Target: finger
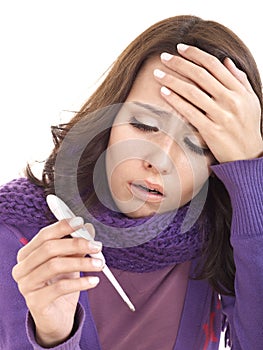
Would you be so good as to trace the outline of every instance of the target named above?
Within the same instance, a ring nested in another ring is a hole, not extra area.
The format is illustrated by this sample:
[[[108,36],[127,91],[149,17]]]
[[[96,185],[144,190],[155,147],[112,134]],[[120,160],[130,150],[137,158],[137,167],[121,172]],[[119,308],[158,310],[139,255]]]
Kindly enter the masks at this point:
[[[214,76],[203,67],[201,67],[192,62],[185,59],[179,56],[169,56],[165,53],[161,54],[161,59],[164,64],[169,65],[169,68],[176,72],[178,76],[185,77],[184,81],[192,82],[193,85],[198,87],[204,91],[210,96],[217,97],[215,96],[221,95],[225,88]]]
[[[40,246],[46,241],[54,239],[59,239],[68,235],[72,233],[83,225],[83,218],[77,217],[69,220],[65,219],[45,227],[40,230],[39,232],[29,243],[19,250],[17,257],[17,261],[19,262],[25,259],[31,252],[35,250]]]
[[[95,230],[94,226],[90,223],[87,223],[84,225],[85,227],[88,231],[92,238],[95,239]]]
[[[214,122],[210,119],[201,111],[180,96],[174,93],[166,87],[162,85],[161,90],[161,94],[170,105],[184,118],[199,131],[202,136],[204,130],[210,130],[214,126]]]
[[[102,248],[102,244],[99,242],[88,241],[88,240],[81,238],[74,238],[70,239],[49,240],[45,242],[39,247],[31,253],[23,260],[16,265],[13,269],[12,274],[14,279],[18,281],[22,278],[27,275],[41,265],[53,258],[58,256],[62,257],[71,256],[76,256],[83,257],[88,254],[96,253],[100,252]]]
[[[224,61],[224,65],[240,83],[250,92],[253,92],[252,86],[250,84],[247,78],[247,77],[246,73],[237,68],[233,61],[229,58],[227,57]]]
[[[188,101],[200,110],[205,112],[209,115],[216,117],[219,113],[219,109],[214,99],[209,96],[197,86],[186,81],[178,78],[172,75],[166,73],[155,68],[154,73],[155,77],[162,85],[167,87],[175,93],[180,96],[184,99]]]
[[[225,66],[220,62],[218,58],[196,47],[186,45],[182,44],[178,44],[177,47],[179,53],[185,58],[195,64],[206,69],[209,73],[215,77],[217,81],[218,81],[227,88],[231,90],[235,90],[239,88],[239,82],[233,76]]]
[[[99,282],[99,277],[95,276],[86,276],[78,278],[70,279],[64,279],[60,280],[53,284],[47,286],[37,291],[32,292],[27,294],[26,298],[27,304],[30,310],[40,310],[44,309],[48,305],[49,305],[58,298],[69,294],[86,290],[93,288],[97,286]]]
[[[51,259],[47,262],[34,270],[29,274],[25,276],[19,280],[19,291],[25,296],[28,292],[42,288],[49,282],[57,278],[61,280],[60,276],[64,276],[72,273],[89,272],[97,272],[102,270],[104,263],[101,259],[92,258],[76,257],[56,257]]]

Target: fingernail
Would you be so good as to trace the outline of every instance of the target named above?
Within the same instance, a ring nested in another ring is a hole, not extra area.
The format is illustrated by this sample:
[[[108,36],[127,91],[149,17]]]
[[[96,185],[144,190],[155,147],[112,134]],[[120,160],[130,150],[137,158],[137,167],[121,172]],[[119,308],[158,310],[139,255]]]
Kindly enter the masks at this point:
[[[165,76],[165,72],[163,72],[163,71],[159,69],[155,69],[153,73],[154,73],[154,77],[155,76],[158,78],[163,78]]]
[[[95,238],[95,230],[94,226],[90,223],[86,223],[84,224],[85,228],[86,228],[93,239]]]
[[[100,259],[92,259],[91,262],[94,267],[98,268],[103,266],[103,261]]]
[[[166,52],[165,52],[161,54],[161,59],[165,60],[163,61],[168,61],[172,59],[173,55],[170,54]]]
[[[99,241],[90,241],[90,248],[95,250],[97,251],[102,249],[102,243]]]
[[[75,229],[80,227],[83,226],[84,222],[83,218],[79,217],[75,217],[69,220],[69,224],[71,227],[71,228]]]
[[[226,57],[225,60],[226,60],[230,63],[232,67],[237,69],[237,68],[233,60],[228,57]]]
[[[88,280],[91,285],[97,285],[98,284],[100,280],[99,281],[99,277],[95,276],[90,276],[89,275]]]
[[[189,48],[189,46],[185,44],[181,43],[180,42],[177,46],[178,51],[184,52],[185,51]]]
[[[170,90],[164,86],[161,87],[161,92],[165,95],[167,96],[171,94],[171,90]]]

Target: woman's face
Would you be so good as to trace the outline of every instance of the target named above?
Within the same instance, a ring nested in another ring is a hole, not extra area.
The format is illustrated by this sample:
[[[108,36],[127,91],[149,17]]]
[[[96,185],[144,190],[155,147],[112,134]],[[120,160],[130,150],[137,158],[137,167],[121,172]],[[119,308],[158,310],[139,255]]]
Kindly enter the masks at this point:
[[[153,69],[158,68],[168,72],[158,57],[149,60],[142,68],[135,81],[128,97],[115,119],[111,132],[106,157],[106,169],[109,186],[113,199],[120,211],[131,217],[142,217],[175,209],[187,203],[200,191],[210,174],[209,166],[213,160],[212,156],[200,135],[196,130],[184,121],[182,117],[169,105],[165,102],[160,93],[160,86],[153,77]]]

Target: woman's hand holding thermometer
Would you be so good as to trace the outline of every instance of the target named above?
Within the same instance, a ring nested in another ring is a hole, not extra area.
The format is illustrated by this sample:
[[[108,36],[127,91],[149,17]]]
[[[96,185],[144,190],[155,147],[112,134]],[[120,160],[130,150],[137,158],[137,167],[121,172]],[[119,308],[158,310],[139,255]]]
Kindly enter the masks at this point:
[[[54,195],[51,194],[47,196],[46,200],[49,207],[52,212],[57,219],[60,220],[77,217],[75,215],[61,199]],[[127,304],[131,311],[135,311],[135,308],[112,273],[108,267],[105,262],[105,258],[101,252],[89,255],[94,258],[100,259],[104,262],[104,266],[102,270],[106,277],[107,277],[126,304]],[[83,238],[92,241],[94,240],[86,228],[83,226],[71,234],[72,237]]]

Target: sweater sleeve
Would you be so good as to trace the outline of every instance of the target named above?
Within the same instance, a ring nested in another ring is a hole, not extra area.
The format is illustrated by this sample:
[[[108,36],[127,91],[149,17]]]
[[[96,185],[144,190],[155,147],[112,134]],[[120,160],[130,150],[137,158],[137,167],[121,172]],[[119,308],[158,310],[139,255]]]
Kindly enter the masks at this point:
[[[34,322],[29,312],[23,296],[19,292],[16,282],[12,279],[12,269],[16,262],[16,257],[18,250],[22,247],[22,243],[32,238],[37,231],[37,229],[28,228],[20,226],[19,228],[5,224],[0,222],[0,260],[1,258],[0,276],[0,349],[17,350],[27,350],[32,349],[39,350],[44,349],[35,342],[35,327]],[[99,346],[94,346],[94,333],[91,322],[87,324],[86,316],[86,312],[79,302],[76,312],[74,327],[74,332],[69,340],[51,349],[62,350],[99,349]],[[83,330],[84,324],[86,328]],[[89,336],[85,336],[88,332]]]
[[[82,329],[83,325],[84,317],[84,311],[81,305],[79,303],[78,305],[75,317],[75,322],[74,326],[75,330],[71,337],[65,342],[62,343],[55,347],[50,348],[56,350],[81,350],[80,343]],[[34,322],[30,313],[28,311],[27,316],[27,320],[26,325],[28,338],[34,350],[41,350],[47,349],[42,347],[36,342],[35,337],[35,327]]]
[[[231,342],[234,350],[248,349],[261,350],[263,346],[263,333],[262,329],[263,309],[262,297],[263,293],[263,182],[263,158],[252,160],[248,160],[232,162],[214,166],[212,168],[215,173],[225,185],[231,199],[233,214],[231,225],[231,243],[233,247],[234,257],[236,267],[235,286],[235,298],[227,297],[222,297],[222,304],[229,322]]]

